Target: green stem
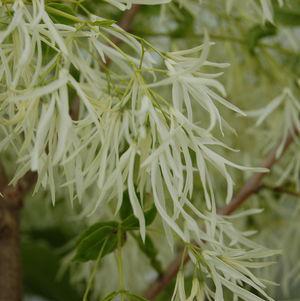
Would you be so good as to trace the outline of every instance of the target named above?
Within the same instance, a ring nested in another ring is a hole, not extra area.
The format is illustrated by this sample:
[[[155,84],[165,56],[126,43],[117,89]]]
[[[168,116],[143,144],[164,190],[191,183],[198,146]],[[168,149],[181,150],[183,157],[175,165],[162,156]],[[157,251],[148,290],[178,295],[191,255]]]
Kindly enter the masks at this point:
[[[88,284],[83,297],[83,301],[88,301],[88,295],[92,286],[97,270],[98,266],[99,263],[106,245],[108,239],[106,239],[103,244],[101,249],[99,253],[95,264],[91,275],[89,279]]]
[[[116,254],[117,258],[117,262],[119,278],[119,289],[120,291],[124,291],[125,289],[125,284],[123,267],[122,252],[122,234],[121,227],[119,227],[117,235],[118,235],[118,246]],[[121,295],[121,301],[125,300],[124,299],[124,295],[122,293]]]
[[[75,22],[81,23],[85,23],[86,22],[70,14],[66,13],[62,11],[49,6],[47,6],[46,9],[47,12],[55,14],[68,19]]]

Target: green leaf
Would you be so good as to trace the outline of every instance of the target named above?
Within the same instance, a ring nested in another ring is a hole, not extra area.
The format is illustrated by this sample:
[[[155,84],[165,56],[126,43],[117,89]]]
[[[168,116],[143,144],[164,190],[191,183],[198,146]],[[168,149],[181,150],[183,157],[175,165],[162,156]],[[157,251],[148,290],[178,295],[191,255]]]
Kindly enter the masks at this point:
[[[76,15],[76,14],[70,6],[60,3],[50,3],[46,6],[46,10],[49,15],[54,22],[69,25],[71,25],[75,23],[80,22],[80,20]]]
[[[31,229],[28,231],[24,231],[28,237],[33,240],[44,241],[48,243],[51,247],[55,248],[59,248],[65,246],[70,240],[74,238],[74,233],[65,229],[62,227],[55,226],[51,226],[49,227],[41,228],[39,229],[35,228]]]
[[[125,295],[131,299],[129,300],[144,301],[148,301],[148,300],[140,296],[134,294],[130,292],[127,291],[123,293]]]
[[[113,292],[109,294],[103,299],[101,300],[104,301],[111,301],[112,300],[119,295],[119,291],[114,291],[116,292]]]
[[[296,26],[300,26],[300,10],[292,10],[288,8],[276,8],[274,14],[274,18],[276,23],[292,27]]]
[[[105,27],[109,27],[116,23],[116,21],[108,19],[104,19],[102,20],[98,20],[91,22],[88,23],[95,26]]]
[[[128,190],[123,193],[123,199],[121,207],[119,213],[121,220],[125,220],[127,218],[131,215],[133,215],[133,212],[132,207],[129,198]]]
[[[104,222],[97,223],[93,225],[83,233],[80,237],[77,245],[76,254],[74,260],[81,261],[95,260],[97,257],[105,241],[107,241],[101,256],[102,257],[114,251],[119,245],[122,247],[126,240],[126,231],[135,230],[139,227],[139,220],[134,216],[129,198],[128,192],[125,192],[123,198],[123,202],[119,213],[122,220],[121,224],[114,221]],[[151,209],[147,210],[144,214],[145,218],[146,226],[149,226],[154,220],[156,216],[157,212],[156,207],[153,205]],[[118,244],[118,237],[121,237],[122,241]]]
[[[137,218],[132,214],[131,214],[124,220],[123,221],[121,225],[125,230],[133,230],[139,227],[139,222]],[[156,207],[153,205],[151,209],[148,210],[144,213],[146,226],[147,226],[151,225],[155,218],[157,213]]]
[[[129,297],[124,299],[129,300],[144,301],[148,301],[148,300],[140,296],[134,294],[126,290],[119,290],[121,291],[116,291],[109,294],[103,299],[100,301],[110,301],[114,299],[115,298],[120,295],[120,296],[124,296]]]
[[[77,289],[70,284],[69,273],[65,273],[59,278],[58,276],[61,266],[61,257],[49,245],[44,242],[36,242],[31,240],[22,243],[21,247],[23,270],[24,288],[27,293],[43,297],[48,300],[63,301],[69,300],[76,301],[80,301],[81,297],[80,296],[82,292],[77,291]]]
[[[141,251],[149,258],[151,265],[157,272],[158,274],[162,274],[162,272],[163,272],[161,263],[157,258],[158,252],[150,236],[148,235],[146,235],[145,242],[144,244],[140,236],[133,235],[134,238],[137,242]]]
[[[277,31],[277,29],[274,25],[270,23],[267,23],[263,25],[257,25],[251,28],[248,33],[247,37],[247,41],[249,46],[250,52],[252,52],[253,53],[255,48],[260,41],[262,39],[266,37],[272,36],[276,35]]]
[[[118,231],[120,231],[119,223],[115,222],[101,222],[93,225],[88,229],[80,236],[78,244],[76,250],[76,254],[74,260],[83,262],[97,259],[100,251],[105,243],[105,245],[101,255],[101,258],[110,253],[114,251],[118,246]],[[121,245],[125,244],[125,239],[122,239]],[[123,232],[120,236],[123,237]]]
[[[122,205],[119,212],[120,217],[123,222],[122,223],[122,227],[127,230],[133,230],[133,228],[135,228],[139,227],[139,223],[138,219],[134,216],[132,208],[129,197],[128,191],[125,191],[123,195],[123,200]],[[157,212],[156,207],[153,205],[151,209],[150,209],[144,213],[146,224],[146,226],[149,226],[154,220],[156,216]]]

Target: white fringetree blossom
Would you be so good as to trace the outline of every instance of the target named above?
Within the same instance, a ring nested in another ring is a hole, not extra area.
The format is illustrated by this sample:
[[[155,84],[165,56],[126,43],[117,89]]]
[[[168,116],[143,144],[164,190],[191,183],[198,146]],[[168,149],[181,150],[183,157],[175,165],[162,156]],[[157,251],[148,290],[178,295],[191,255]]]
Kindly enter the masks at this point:
[[[286,26],[300,21],[286,20],[297,6],[300,17],[300,7],[290,1],[262,1],[126,0],[83,1],[1,0],[0,5],[0,149],[4,163],[13,175],[12,184],[16,184],[27,172],[37,172],[33,199],[45,194],[50,197],[55,212],[59,206],[63,206],[62,220],[67,216],[84,232],[63,248],[64,264],[61,270],[71,270],[73,283],[84,283],[83,300],[145,300],[138,296],[157,275],[162,275],[167,262],[180,246],[183,251],[182,260],[172,292],[162,298],[176,301],[233,300],[257,301],[278,299],[271,286],[280,280],[267,273],[283,246],[278,243],[265,243],[265,230],[270,235],[269,221],[273,219],[269,209],[277,205],[270,189],[263,189],[261,197],[268,200],[269,205],[260,204],[260,194],[256,195],[257,204],[234,215],[222,217],[217,208],[227,205],[233,198],[235,187],[241,185],[242,174],[267,173],[269,169],[257,167],[262,149],[272,150],[278,144],[276,158],[281,157],[291,136],[295,141],[291,153],[271,175],[279,188],[286,183],[299,192],[299,174],[298,135],[300,130],[299,73],[290,67],[295,43],[299,42],[299,31],[287,27],[280,31],[280,21]],[[113,20],[120,12],[132,9],[134,5],[141,5],[140,17],[129,33]],[[297,283],[298,264],[287,276]],[[280,266],[285,270],[284,254]],[[251,222],[261,226],[253,227],[246,225]],[[193,26],[188,25],[188,19],[194,19]],[[291,44],[284,44],[287,34]],[[106,280],[110,273],[115,280]],[[252,131],[247,131],[251,122]],[[186,266],[186,256],[190,261]]]

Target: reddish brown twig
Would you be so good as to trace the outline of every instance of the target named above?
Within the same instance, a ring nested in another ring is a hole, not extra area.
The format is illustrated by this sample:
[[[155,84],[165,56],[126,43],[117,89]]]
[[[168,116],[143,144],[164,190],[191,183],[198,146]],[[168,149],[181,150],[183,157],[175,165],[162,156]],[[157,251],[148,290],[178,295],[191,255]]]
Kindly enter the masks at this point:
[[[255,193],[260,189],[262,180],[268,173],[258,173],[253,175],[233,198],[230,203],[217,212],[221,215],[230,215],[242,205],[249,197]],[[181,264],[182,254],[180,254],[168,267],[164,275],[155,280],[149,287],[144,295],[147,299],[151,301],[155,299],[172,281],[176,276]],[[285,143],[284,148],[282,152],[280,158],[276,156],[279,145],[270,153],[262,164],[261,167],[270,169],[271,170],[274,165],[283,155],[294,140],[295,138],[295,131],[288,136],[288,137]],[[185,263],[189,262],[189,257],[185,255],[184,262]]]
[[[136,4],[131,7],[131,9],[126,12],[125,13],[122,18],[118,24],[120,27],[126,31],[130,31],[131,29],[131,27],[135,17],[139,11],[141,6]]]
[[[236,195],[229,204],[220,210],[219,209],[219,214],[224,215],[229,215],[233,212],[239,207],[253,194],[257,192],[260,188],[262,180],[268,173],[259,173],[252,176],[245,184],[242,188]],[[295,138],[295,133],[290,134],[286,140],[283,150],[280,157],[276,156],[279,145],[267,156],[266,160],[262,163],[261,167],[270,169],[271,170],[273,166],[283,155]]]
[[[166,269],[166,272],[160,277],[155,280],[155,282],[150,285],[148,290],[144,293],[144,297],[148,300],[155,300],[155,299],[172,281],[177,275],[180,269],[181,265],[185,265],[189,262],[189,258],[188,254],[180,254],[180,256],[175,257],[175,259],[170,263]],[[184,256],[184,258],[181,257]]]

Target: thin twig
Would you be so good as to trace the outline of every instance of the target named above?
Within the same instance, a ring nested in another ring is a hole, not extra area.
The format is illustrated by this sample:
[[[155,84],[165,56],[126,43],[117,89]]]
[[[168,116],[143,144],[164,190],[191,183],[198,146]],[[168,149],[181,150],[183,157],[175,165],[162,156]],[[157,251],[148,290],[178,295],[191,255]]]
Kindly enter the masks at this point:
[[[251,177],[234,197],[228,205],[219,210],[218,214],[225,215],[229,215],[242,205],[249,197],[257,192],[260,188],[262,180],[269,173],[257,173]],[[285,142],[283,150],[280,156],[278,158],[277,153],[280,146],[281,148],[281,143],[272,151],[270,153],[262,164],[261,167],[271,170],[274,165],[284,154],[290,145],[291,145],[295,138],[295,134],[293,131],[288,137]]]
[[[126,12],[121,20],[118,24],[122,29],[126,31],[130,31],[131,29],[132,24],[136,16],[140,9],[140,5],[136,4],[137,5],[132,5],[131,9]]]
[[[180,256],[175,257],[175,259],[170,263],[166,269],[166,272],[153,283],[149,287],[149,288],[144,295],[144,297],[148,300],[153,300],[169,285],[176,276],[180,269],[181,265],[183,265],[183,266],[189,262],[189,257],[187,253],[183,254],[181,252]]]
[[[260,189],[262,180],[269,173],[258,173],[253,175],[233,198],[230,203],[217,212],[221,215],[230,215],[242,205],[248,198],[254,194]],[[155,299],[172,281],[176,276],[179,270],[183,254],[181,254],[176,257],[168,267],[164,275],[158,278],[150,285],[148,289],[144,294],[145,298],[151,301]],[[295,131],[288,136],[286,140],[283,151],[279,157],[277,157],[277,151],[280,146],[279,145],[272,151],[270,153],[262,164],[261,167],[271,170],[274,165],[283,155],[295,139]],[[185,264],[189,262],[189,257],[185,254],[184,262]]]

